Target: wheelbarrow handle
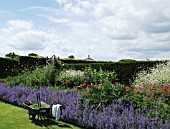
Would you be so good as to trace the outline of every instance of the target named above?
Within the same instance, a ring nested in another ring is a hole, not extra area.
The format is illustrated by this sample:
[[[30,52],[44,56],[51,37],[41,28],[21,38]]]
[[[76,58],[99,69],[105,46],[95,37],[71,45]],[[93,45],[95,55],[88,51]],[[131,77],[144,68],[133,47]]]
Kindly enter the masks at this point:
[[[37,93],[36,95],[37,99],[37,103],[39,108],[41,107],[40,97],[40,93]]]

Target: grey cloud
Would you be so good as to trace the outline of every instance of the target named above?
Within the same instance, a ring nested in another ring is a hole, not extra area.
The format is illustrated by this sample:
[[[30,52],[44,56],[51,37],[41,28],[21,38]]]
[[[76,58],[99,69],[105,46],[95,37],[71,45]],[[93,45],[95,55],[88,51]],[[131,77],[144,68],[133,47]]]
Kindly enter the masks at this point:
[[[157,24],[152,24],[147,26],[146,30],[151,33],[165,33],[170,32],[170,21],[169,19],[169,24],[164,23],[166,24],[162,23],[161,25]]]
[[[157,46],[155,47],[153,46],[149,48],[141,48],[143,47],[139,48],[136,48],[136,47],[128,49],[128,51],[135,52],[137,52],[149,54],[154,54],[162,52],[170,52],[170,45],[168,46],[163,46],[159,45],[161,46]]]
[[[110,39],[117,40],[133,40],[137,38],[137,37],[134,36],[136,35],[132,35],[128,34],[130,35],[126,34],[122,35],[124,34],[120,35],[122,34],[118,35],[108,35],[112,38]]]

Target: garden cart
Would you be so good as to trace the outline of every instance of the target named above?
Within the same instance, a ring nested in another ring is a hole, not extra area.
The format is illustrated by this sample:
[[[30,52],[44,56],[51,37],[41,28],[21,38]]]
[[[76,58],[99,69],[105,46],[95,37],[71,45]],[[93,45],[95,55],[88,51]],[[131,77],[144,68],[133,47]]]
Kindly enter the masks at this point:
[[[23,103],[26,108],[27,108],[29,116],[29,119],[32,120],[33,124],[36,117],[37,115],[39,120],[40,117],[41,122],[43,118],[46,119],[44,118],[48,119],[50,117],[50,113],[51,109],[52,106],[48,105],[47,103],[43,102],[40,101],[40,95],[41,94],[37,93],[37,103],[33,103],[30,101],[26,101]]]

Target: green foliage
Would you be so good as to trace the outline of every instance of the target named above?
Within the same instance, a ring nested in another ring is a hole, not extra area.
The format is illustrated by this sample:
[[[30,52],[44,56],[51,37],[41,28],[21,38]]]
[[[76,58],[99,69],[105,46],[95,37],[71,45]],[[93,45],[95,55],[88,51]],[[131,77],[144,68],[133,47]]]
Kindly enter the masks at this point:
[[[87,67],[83,70],[85,71],[76,70],[78,71],[74,70],[65,70],[67,69],[62,70],[57,78],[58,81],[61,82],[61,85],[64,86],[71,88],[74,86],[78,86],[80,83],[81,85],[85,83],[86,85],[84,86],[87,86],[92,83],[94,84],[103,83],[108,81],[113,82],[115,82],[116,78],[116,76],[115,72],[113,72],[103,71],[100,67],[100,70],[98,71],[95,69],[90,68],[92,67]],[[69,83],[67,82],[69,79]],[[87,82],[84,82],[85,81]]]
[[[108,81],[113,82],[115,82],[116,78],[116,74],[113,70],[112,72],[107,71],[103,71],[101,67],[100,68],[98,72],[97,70],[90,67],[86,67],[84,70],[85,75],[87,80],[90,82],[94,82],[98,83],[96,82],[103,83]]]
[[[148,116],[152,117],[154,116],[158,116],[164,119],[169,119],[170,121],[170,73],[170,61],[168,62],[159,64],[152,68],[148,69],[149,70],[139,72],[134,82],[134,83],[136,86],[137,94],[133,95],[132,95],[129,97],[135,106],[136,109],[140,110],[144,108],[145,107],[151,107],[152,109],[152,111],[148,113]]]
[[[133,104],[135,108],[135,110],[140,110],[140,111],[146,108],[151,109],[150,111],[147,111],[147,116],[152,117],[158,116],[158,117],[163,119],[166,120],[170,120],[170,104],[165,101],[167,100],[163,99],[155,101],[144,98],[143,97],[141,94],[134,94],[136,95],[131,95],[133,96],[128,97],[129,99]]]
[[[155,66],[155,65],[167,61],[131,61],[133,62],[128,62],[124,63],[120,62],[103,62],[95,63],[97,62],[85,63],[80,63],[68,64],[64,64],[64,68],[69,69],[80,70],[84,70],[85,68],[90,66],[93,69],[97,69],[95,70],[99,71],[101,67],[103,71],[114,71],[117,75],[117,79],[121,80],[121,83],[124,84],[128,85],[132,82],[133,82],[136,76],[139,71],[146,70],[150,68]]]
[[[37,86],[35,87],[46,86],[54,86],[55,84],[56,76],[56,72],[54,71],[53,66],[48,65],[50,66],[44,68],[40,68],[32,72],[28,71],[21,73],[17,76],[13,77],[10,77],[6,78],[7,84],[14,85],[19,85],[31,87]]]
[[[89,103],[90,105],[91,106],[95,107],[99,107],[102,103],[106,105],[112,103],[114,99],[118,99],[125,95],[126,94],[125,87],[125,86],[118,83],[114,84],[114,85],[110,82],[106,82],[101,86],[96,86],[98,85],[93,86],[92,85],[88,91],[83,94],[81,100],[80,98],[80,102],[84,102],[85,101]]]
[[[69,70],[63,69],[59,74],[59,76],[57,76],[57,82],[58,80],[61,84],[59,85],[66,86],[68,88],[72,88],[73,86],[77,86],[81,83],[83,83],[85,79],[84,72],[79,70],[77,71],[69,69],[71,70]],[[68,79],[70,82],[69,84],[67,81]]]

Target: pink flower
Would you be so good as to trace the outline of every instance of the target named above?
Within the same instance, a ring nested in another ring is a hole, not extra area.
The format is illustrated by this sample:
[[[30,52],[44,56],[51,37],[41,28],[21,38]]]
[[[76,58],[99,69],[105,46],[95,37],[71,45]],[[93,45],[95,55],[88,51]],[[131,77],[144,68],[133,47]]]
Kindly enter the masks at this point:
[[[70,83],[70,80],[66,80],[67,83]]]
[[[67,86],[62,86],[63,89],[67,88],[65,87]]]

